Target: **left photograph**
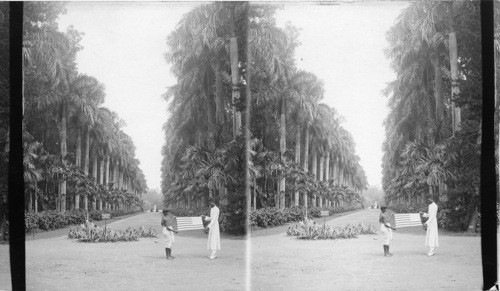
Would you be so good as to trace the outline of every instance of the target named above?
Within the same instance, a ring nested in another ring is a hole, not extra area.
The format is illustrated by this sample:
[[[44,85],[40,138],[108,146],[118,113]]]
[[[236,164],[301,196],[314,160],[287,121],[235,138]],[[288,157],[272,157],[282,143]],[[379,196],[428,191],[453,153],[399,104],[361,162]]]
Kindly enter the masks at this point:
[[[27,290],[150,290],[245,290],[246,227],[244,114],[246,38],[246,5],[226,2],[209,5],[193,2],[24,2],[23,29],[23,122],[22,126],[25,213],[26,283]],[[0,289],[10,290],[9,245],[0,244]],[[2,240],[8,242],[8,216],[2,211]],[[8,124],[1,121],[0,136],[8,136]],[[0,5],[2,15],[8,16],[8,5]],[[0,65],[0,74],[8,76],[7,66]],[[8,61],[8,56],[0,55],[0,62]]]

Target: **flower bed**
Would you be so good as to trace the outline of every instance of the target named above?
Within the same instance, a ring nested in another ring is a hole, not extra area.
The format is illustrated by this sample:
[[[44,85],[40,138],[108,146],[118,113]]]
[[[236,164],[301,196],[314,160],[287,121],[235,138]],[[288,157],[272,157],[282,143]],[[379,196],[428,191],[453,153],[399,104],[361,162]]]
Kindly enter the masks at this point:
[[[122,230],[115,230],[108,228],[102,228],[97,226],[90,222],[86,222],[77,227],[73,227],[69,230],[68,237],[72,239],[77,239],[81,242],[90,242],[94,243],[103,242],[134,241],[136,241],[141,237],[157,237],[157,231],[151,228],[146,229],[146,228],[142,226],[138,228],[127,227],[126,229]]]
[[[325,224],[322,225],[313,221],[309,219],[305,219],[307,220],[302,221],[297,225],[290,226],[287,230],[287,235],[292,236],[296,236],[300,239],[341,239],[356,238],[362,234],[376,234],[377,230],[374,226],[370,224],[366,225],[362,223],[358,225],[347,225],[343,227],[332,227]]]

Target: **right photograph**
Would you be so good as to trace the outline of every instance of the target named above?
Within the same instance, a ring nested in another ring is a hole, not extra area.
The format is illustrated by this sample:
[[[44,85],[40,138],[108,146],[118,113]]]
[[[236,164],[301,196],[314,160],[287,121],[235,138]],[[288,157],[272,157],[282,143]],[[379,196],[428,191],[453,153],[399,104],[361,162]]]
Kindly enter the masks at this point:
[[[340,1],[336,2],[287,2],[278,4],[253,2],[249,5],[245,74],[245,119],[247,155],[247,204],[250,239],[247,246],[249,262],[247,288],[256,290],[482,290],[480,164],[481,160],[482,70],[480,1]]]

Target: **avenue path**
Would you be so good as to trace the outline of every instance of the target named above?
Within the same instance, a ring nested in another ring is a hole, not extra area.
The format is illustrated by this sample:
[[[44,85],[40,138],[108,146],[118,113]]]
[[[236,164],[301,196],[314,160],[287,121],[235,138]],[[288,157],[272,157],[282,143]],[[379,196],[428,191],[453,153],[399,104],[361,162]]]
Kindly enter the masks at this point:
[[[439,238],[440,246],[435,257],[425,257],[425,232],[419,227],[402,229],[395,232],[391,247],[392,257],[384,257],[381,235],[361,235],[355,239],[323,240],[308,241],[286,236],[286,226],[252,231],[251,248],[251,275],[249,279],[251,290],[480,290],[482,282],[480,237],[449,234],[442,233]],[[177,234],[173,250],[174,261],[166,261],[162,238],[141,238],[136,242],[104,243],[80,243],[65,236],[26,240],[26,268],[27,290],[247,290],[245,266],[245,238],[223,235],[221,239],[222,250],[216,260],[207,260],[206,235],[199,231],[190,231]],[[342,226],[348,224],[369,223],[378,227],[379,210],[368,209],[328,218],[327,225]],[[108,224],[111,228],[122,229],[128,226],[139,226],[154,227],[161,235],[159,223],[162,213],[143,213]],[[8,245],[0,245],[0,290],[11,290],[8,257]]]
[[[425,232],[419,227],[402,229],[394,232],[391,250],[393,257],[384,257],[380,231],[375,235],[361,235],[355,239],[321,240],[301,240],[287,235],[284,226],[279,234],[261,236],[257,230],[251,241],[252,265],[252,275],[251,282],[252,290],[482,290],[482,278],[480,236],[461,236],[446,234],[439,237],[439,247],[435,256],[431,257],[425,256],[426,248],[424,244]],[[349,224],[368,223],[378,227],[379,209],[367,209],[327,221],[327,225],[342,226]],[[323,219],[317,220],[322,223]]]
[[[156,213],[144,213],[108,224],[112,229],[123,229],[129,226],[137,227],[139,226],[154,227],[158,230],[159,238],[141,238],[135,242],[103,243],[80,243],[66,236],[46,239],[26,240],[26,270],[27,290],[199,290],[200,286],[205,290],[245,290],[245,241],[243,237],[225,236],[221,238],[222,250],[216,260],[209,260],[206,248],[207,235],[200,230],[182,232],[177,236],[173,249],[174,260],[165,260],[165,251],[160,228],[161,212]],[[0,286],[0,290],[9,290],[9,286]],[[2,248],[0,255],[6,254],[5,248]]]

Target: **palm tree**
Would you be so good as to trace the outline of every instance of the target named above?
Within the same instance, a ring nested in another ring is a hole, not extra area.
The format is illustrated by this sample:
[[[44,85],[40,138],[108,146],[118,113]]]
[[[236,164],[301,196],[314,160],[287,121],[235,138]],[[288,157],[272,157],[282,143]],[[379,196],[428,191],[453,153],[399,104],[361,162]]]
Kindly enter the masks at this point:
[[[24,115],[24,80],[25,72],[28,67],[35,67],[47,74],[54,83],[53,86],[57,86],[60,81],[65,78],[64,73],[65,62],[64,57],[65,53],[70,49],[70,41],[64,33],[57,31],[55,21],[59,13],[63,11],[65,3],[47,2],[30,2],[25,4],[24,9],[25,10],[23,24],[24,31],[23,36],[23,112]]]
[[[88,159],[90,143],[90,134],[89,129],[95,125],[98,111],[98,106],[104,102],[104,87],[93,77],[81,73],[75,80],[73,86],[74,94],[79,98],[75,98],[73,106],[74,110],[72,121],[77,129],[76,141],[75,164],[78,167],[82,168],[82,156],[83,156],[84,163],[83,168],[86,174],[88,174]],[[75,194],[75,209],[80,209],[80,194]],[[82,134],[85,134],[85,138],[84,155],[82,155]]]

